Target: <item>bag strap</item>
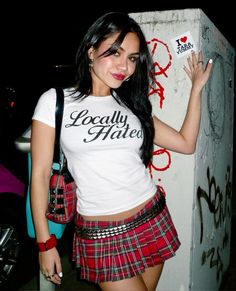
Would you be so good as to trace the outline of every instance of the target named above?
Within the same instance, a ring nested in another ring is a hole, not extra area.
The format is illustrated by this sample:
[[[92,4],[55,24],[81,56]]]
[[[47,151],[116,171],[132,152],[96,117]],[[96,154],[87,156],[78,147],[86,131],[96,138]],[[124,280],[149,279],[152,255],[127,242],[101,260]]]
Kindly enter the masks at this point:
[[[55,120],[55,134],[54,153],[53,162],[56,163],[60,163],[61,152],[60,149],[60,140],[61,130],[62,120],[64,108],[64,92],[62,88],[58,87],[55,88],[57,97],[56,100]]]

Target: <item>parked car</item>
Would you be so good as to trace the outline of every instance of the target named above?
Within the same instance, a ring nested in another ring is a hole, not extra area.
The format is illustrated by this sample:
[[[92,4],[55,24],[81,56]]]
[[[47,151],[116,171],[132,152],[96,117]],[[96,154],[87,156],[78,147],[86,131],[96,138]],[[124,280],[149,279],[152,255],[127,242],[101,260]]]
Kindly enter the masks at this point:
[[[20,127],[19,120],[17,123],[17,113],[16,109],[17,93],[13,86],[3,86],[0,92],[0,290],[11,290],[16,284],[22,284],[25,280],[29,280],[36,268],[30,268],[35,265],[33,252],[34,246],[33,242],[27,236],[25,218],[25,190],[27,182],[27,161],[22,153],[18,152],[14,146],[14,139]],[[21,269],[23,265],[29,267],[29,270],[23,277]]]
[[[28,156],[24,151],[20,151],[15,145],[15,142],[29,126],[31,122],[32,113],[40,94],[51,87],[58,86],[68,86],[73,80],[74,70],[73,66],[67,65],[59,65],[57,66],[47,66],[43,70],[39,70],[34,74],[32,70],[28,72],[35,77],[28,80],[27,84],[24,83],[25,76],[21,76],[21,81],[10,77],[0,83],[0,290],[16,290],[38,273],[38,258],[34,239],[30,238],[27,233],[26,214],[25,208],[29,177],[28,174]]]

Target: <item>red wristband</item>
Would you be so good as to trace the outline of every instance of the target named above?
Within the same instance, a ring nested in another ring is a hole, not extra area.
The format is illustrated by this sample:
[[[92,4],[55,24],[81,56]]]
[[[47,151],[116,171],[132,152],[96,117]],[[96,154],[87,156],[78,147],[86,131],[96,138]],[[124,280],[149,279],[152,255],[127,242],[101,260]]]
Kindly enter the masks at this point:
[[[43,252],[53,248],[57,246],[57,240],[55,235],[53,234],[51,234],[49,239],[45,242],[37,242],[38,248],[40,252]]]

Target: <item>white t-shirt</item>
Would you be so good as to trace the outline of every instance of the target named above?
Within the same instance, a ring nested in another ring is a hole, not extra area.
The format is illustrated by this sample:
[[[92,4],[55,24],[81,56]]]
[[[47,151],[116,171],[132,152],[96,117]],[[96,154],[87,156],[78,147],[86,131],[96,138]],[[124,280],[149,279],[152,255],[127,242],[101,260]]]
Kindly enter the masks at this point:
[[[156,187],[147,169],[144,165],[140,157],[139,151],[143,138],[140,122],[136,116],[128,109],[124,106],[122,106],[111,96],[99,97],[93,96],[89,96],[82,100],[74,100],[69,94],[69,90],[66,88],[65,92],[64,112],[61,133],[61,145],[67,159],[69,169],[78,187],[77,192],[78,197],[77,210],[81,215],[105,215],[119,213],[134,208],[153,196],[156,191]],[[55,110],[56,98],[55,89],[50,89],[41,96],[35,109],[33,118],[42,122],[52,127],[55,127]]]

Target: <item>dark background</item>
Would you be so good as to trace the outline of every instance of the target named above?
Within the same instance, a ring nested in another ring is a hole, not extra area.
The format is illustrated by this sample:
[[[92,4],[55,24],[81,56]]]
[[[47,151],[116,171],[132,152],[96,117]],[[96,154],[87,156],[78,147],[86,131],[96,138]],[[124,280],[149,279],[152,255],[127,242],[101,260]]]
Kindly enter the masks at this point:
[[[42,2],[32,1],[33,4],[15,3],[2,1],[0,12],[1,26],[1,49],[3,49],[3,53],[1,53],[1,62],[6,63],[4,67],[12,73],[12,66],[18,72],[24,69],[26,65],[42,66],[46,64],[67,63],[74,63],[75,52],[81,38],[89,26],[94,20],[105,12],[114,11],[136,12],[179,9],[192,8],[201,8],[227,39],[235,47],[235,36],[234,25],[235,19],[234,10],[227,1],[222,1],[220,5],[216,3],[207,1],[182,1],[178,3],[177,1],[144,1],[130,5],[128,1],[111,1],[108,4],[100,1],[86,3],[79,0],[75,6],[67,0],[62,4],[57,3],[53,5],[51,0],[47,5]]]

